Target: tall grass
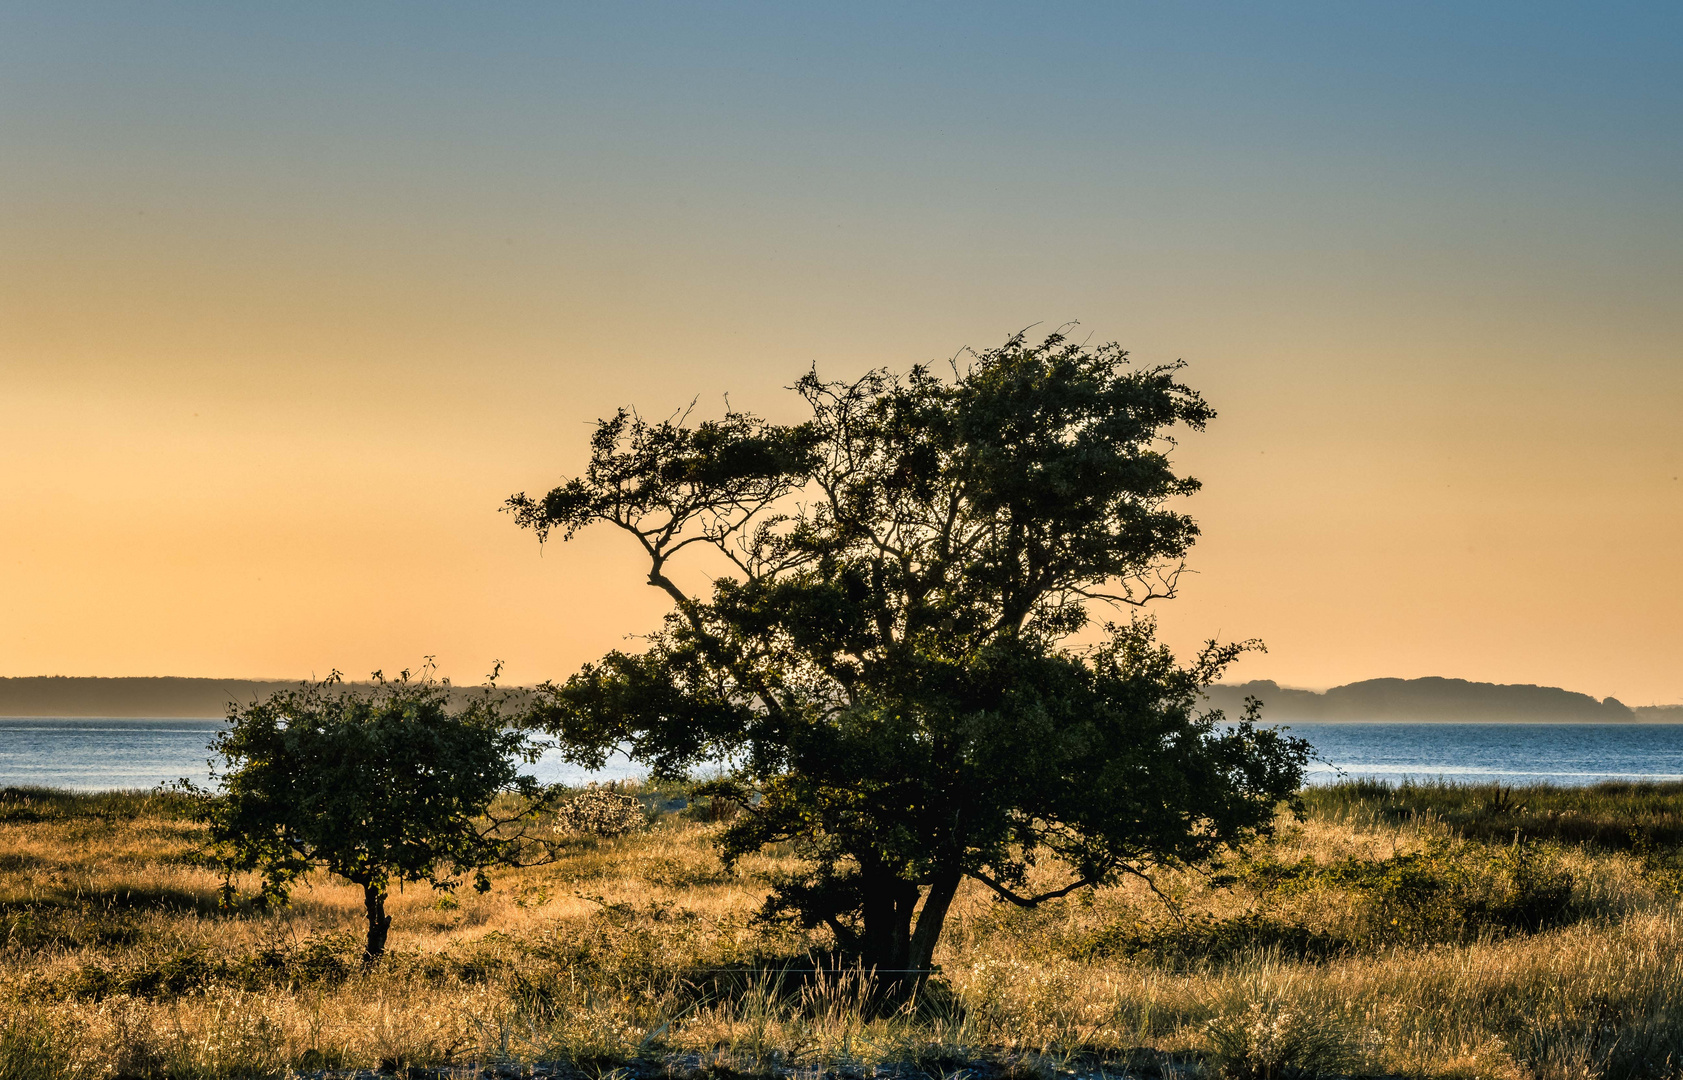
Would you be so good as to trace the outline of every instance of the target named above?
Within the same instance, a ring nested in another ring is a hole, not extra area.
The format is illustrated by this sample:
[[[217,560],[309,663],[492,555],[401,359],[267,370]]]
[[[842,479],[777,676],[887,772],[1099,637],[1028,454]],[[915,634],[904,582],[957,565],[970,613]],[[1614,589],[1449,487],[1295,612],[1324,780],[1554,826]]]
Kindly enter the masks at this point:
[[[965,1072],[1047,1077],[1064,1068],[1264,1080],[1333,1075],[1632,1080],[1683,1073],[1683,918],[1672,860],[1683,786],[1518,789],[1352,784],[1306,792],[1307,816],[1213,874],[1165,873],[1155,883],[1168,902],[1134,882],[1026,911],[1002,906],[973,889],[955,903],[935,980],[915,999],[887,1001],[865,971],[820,970],[828,941],[752,918],[781,857],[774,851],[727,874],[708,846],[715,824],[666,810],[646,830],[611,839],[580,835],[556,865],[498,873],[491,894],[447,897],[414,888],[394,898],[391,954],[370,972],[356,963],[360,892],[318,877],[283,911],[217,909],[218,876],[196,856],[197,829],[167,796],[0,792],[0,1080],[277,1077],[295,1071],[565,1062],[599,1076],[630,1065],[682,1075],[865,1073],[881,1066],[938,1078]]]

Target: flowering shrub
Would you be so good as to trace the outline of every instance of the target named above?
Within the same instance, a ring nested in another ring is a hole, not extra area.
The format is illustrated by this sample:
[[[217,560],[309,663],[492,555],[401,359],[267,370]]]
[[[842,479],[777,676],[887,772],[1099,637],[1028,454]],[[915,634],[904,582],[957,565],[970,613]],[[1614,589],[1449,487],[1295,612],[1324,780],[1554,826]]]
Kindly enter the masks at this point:
[[[608,788],[599,788],[593,785],[585,791],[560,805],[555,816],[556,833],[612,838],[643,830],[649,823],[642,802],[636,796]]]
[[[1313,1016],[1281,1006],[1266,1007],[1254,1001],[1241,1014],[1220,1016],[1210,1021],[1206,1029],[1211,1045],[1213,1073],[1225,1080],[1281,1080],[1287,1078],[1349,1074],[1359,1058],[1354,1039],[1338,1018],[1326,1015]]]

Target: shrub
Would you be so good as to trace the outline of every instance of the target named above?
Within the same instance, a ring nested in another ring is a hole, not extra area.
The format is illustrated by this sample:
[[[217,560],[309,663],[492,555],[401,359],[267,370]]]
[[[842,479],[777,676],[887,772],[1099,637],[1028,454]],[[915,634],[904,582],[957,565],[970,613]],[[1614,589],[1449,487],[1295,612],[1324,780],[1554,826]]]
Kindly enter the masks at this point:
[[[358,941],[349,933],[313,935],[300,943],[275,944],[247,956],[212,954],[201,948],[182,946],[114,965],[97,961],[71,970],[58,984],[57,992],[69,997],[96,1001],[119,995],[141,998],[170,999],[196,993],[218,985],[254,991],[341,983],[354,971]]]
[[[1116,957],[1172,964],[1188,961],[1227,960],[1244,953],[1268,949],[1286,957],[1325,958],[1347,952],[1352,944],[1341,936],[1258,912],[1250,911],[1224,918],[1198,912],[1179,921],[1152,923],[1133,918],[1115,921],[1075,938],[1068,951],[1078,961]]]
[[[1342,1018],[1326,1015],[1312,1015],[1284,1006],[1251,1002],[1243,1012],[1215,1017],[1205,1027],[1211,1046],[1210,1071],[1224,1080],[1267,1080],[1349,1074],[1355,1068],[1359,1058],[1356,1042]]]
[[[1310,788],[1303,795],[1306,805],[1317,814],[1366,816],[1393,823],[1430,820],[1445,824],[1463,839],[1507,844],[1517,835],[1523,841],[1551,841],[1567,846],[1587,844],[1610,850],[1640,849],[1644,844],[1663,849],[1683,844],[1683,783],[1617,782],[1584,787],[1471,785],[1443,782],[1388,784],[1380,781],[1363,780]]]
[[[555,813],[555,828],[558,833],[611,838],[639,831],[647,826],[648,820],[641,800],[633,795],[610,788],[599,788],[593,784],[590,788],[561,804]]]
[[[1324,864],[1309,856],[1292,865],[1260,859],[1238,877],[1264,895],[1324,889],[1344,890],[1357,898],[1359,933],[1370,941],[1411,943],[1462,940],[1486,931],[1534,933],[1571,920],[1574,879],[1549,852],[1530,842],[1497,847],[1461,841],[1434,840],[1423,850],[1377,860],[1345,859]]]
[[[93,820],[107,822],[152,817],[169,820],[190,818],[194,810],[193,800],[178,791],[169,789],[78,792],[35,786],[0,787],[0,823],[27,824],[52,821]]]
[[[488,867],[551,859],[552,848],[534,852],[526,826],[554,794],[520,771],[520,764],[535,761],[542,748],[523,733],[509,730],[492,684],[458,708],[447,683],[434,680],[430,663],[417,681],[407,669],[391,682],[376,674],[373,689],[341,688],[336,672],[320,684],[280,692],[229,711],[229,727],[211,745],[226,764],[215,776],[222,790],[214,793],[180,781],[197,809],[225,875],[224,898],[233,900],[235,874],[260,871],[265,903],[284,903],[294,882],[318,866],[362,888],[367,922],[365,957],[370,965],[384,952],[391,922],[385,907],[391,885],[422,882],[449,892],[462,874],[473,873],[476,890],[489,891]]]

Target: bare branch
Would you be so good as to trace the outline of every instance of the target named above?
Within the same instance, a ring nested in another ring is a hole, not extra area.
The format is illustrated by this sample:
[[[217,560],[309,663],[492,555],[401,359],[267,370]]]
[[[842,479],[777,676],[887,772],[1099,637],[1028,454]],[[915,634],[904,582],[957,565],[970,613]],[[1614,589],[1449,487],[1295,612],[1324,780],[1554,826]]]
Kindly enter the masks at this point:
[[[977,871],[970,871],[969,875],[987,886],[1005,900],[1024,908],[1031,908],[1049,900],[1060,898],[1082,888],[1099,883],[1098,878],[1084,877],[1062,888],[1030,897],[1020,896],[999,882]]]

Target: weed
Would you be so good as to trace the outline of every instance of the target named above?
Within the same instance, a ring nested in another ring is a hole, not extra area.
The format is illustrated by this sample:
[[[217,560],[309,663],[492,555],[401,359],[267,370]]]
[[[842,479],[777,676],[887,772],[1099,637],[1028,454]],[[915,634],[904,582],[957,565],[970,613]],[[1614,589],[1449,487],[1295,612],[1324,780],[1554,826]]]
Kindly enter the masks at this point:
[[[64,1080],[74,1075],[73,1039],[62,1020],[43,1010],[17,1008],[0,1012],[0,1080]]]

